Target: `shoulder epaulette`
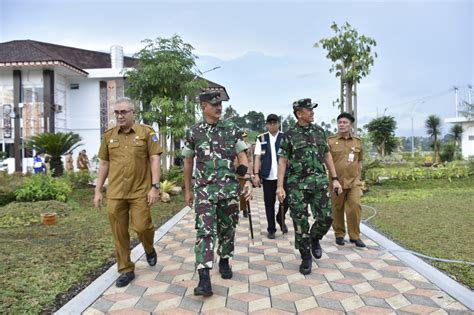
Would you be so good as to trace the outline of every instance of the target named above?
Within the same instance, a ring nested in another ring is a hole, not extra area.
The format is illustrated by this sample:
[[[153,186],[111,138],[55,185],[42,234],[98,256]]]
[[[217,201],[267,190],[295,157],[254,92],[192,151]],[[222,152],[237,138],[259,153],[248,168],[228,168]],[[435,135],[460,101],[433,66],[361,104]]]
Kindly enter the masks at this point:
[[[352,137],[361,141],[362,141],[360,137],[356,135],[352,135]]]
[[[104,131],[104,135],[105,134],[112,131],[115,127],[114,125],[114,127],[110,127]]]

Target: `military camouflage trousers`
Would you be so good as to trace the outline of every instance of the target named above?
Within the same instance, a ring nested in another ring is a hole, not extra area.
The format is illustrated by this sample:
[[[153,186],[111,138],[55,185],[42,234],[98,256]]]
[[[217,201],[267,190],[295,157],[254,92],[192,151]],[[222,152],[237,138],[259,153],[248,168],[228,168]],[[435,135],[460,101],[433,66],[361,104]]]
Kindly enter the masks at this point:
[[[195,205],[195,210],[196,214],[195,221],[195,227],[197,231],[195,249],[196,269],[208,268],[212,268],[214,260],[214,249],[216,242],[216,236],[218,240],[217,254],[222,258],[229,258],[233,257],[235,232],[238,221],[239,207],[238,198],[215,201],[201,200],[196,200]]]
[[[290,189],[289,203],[290,213],[293,220],[295,235],[295,249],[308,249],[310,245],[310,237],[320,240],[327,233],[331,226],[332,221],[331,200],[329,190],[329,185],[327,179],[324,180],[316,186],[321,189],[311,190],[301,190],[296,188]],[[311,228],[308,219],[308,205],[310,206],[314,222]]]

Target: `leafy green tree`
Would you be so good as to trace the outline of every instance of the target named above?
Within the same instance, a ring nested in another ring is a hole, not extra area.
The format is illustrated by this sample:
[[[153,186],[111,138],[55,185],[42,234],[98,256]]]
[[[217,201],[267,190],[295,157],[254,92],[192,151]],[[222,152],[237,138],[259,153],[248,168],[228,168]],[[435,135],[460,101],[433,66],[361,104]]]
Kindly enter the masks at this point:
[[[432,145],[434,153],[434,161],[435,165],[438,161],[439,153],[439,148],[440,144],[438,138],[441,134],[441,126],[440,119],[438,116],[434,115],[430,115],[425,122],[425,126],[427,134],[431,137],[432,141]]]
[[[368,132],[369,138],[376,147],[378,154],[382,156],[382,157],[393,152],[396,148],[398,144],[398,141],[395,136],[396,124],[394,117],[385,115],[374,119],[364,126]]]
[[[454,141],[454,145],[455,147],[453,159],[456,159],[456,153],[459,151],[460,147],[459,143],[460,143],[462,137],[463,129],[462,125],[460,124],[454,124],[451,128],[451,134]]]
[[[51,156],[50,164],[53,177],[59,177],[63,175],[64,168],[61,156],[73,150],[82,145],[80,142],[82,140],[79,135],[71,132],[67,133],[60,133],[44,133],[33,136],[25,142],[25,146],[35,150],[38,152],[44,152]]]
[[[246,119],[248,126],[249,129],[255,131],[260,132],[260,133],[265,131],[265,117],[263,113],[261,112],[251,111],[246,114],[243,117]]]
[[[231,104],[224,109],[223,119],[225,120],[229,120],[237,116],[239,116],[237,112],[232,106]]]
[[[292,115],[288,115],[286,118],[282,119],[281,125],[282,129],[283,132],[287,132],[290,128],[296,124],[296,120],[294,116]]]
[[[367,76],[370,72],[370,67],[374,64],[374,60],[378,55],[373,49],[376,45],[376,41],[373,39],[364,35],[360,35],[356,29],[346,22],[340,28],[334,21],[330,28],[337,34],[334,37],[324,38],[314,44],[315,49],[321,47],[328,52],[326,57],[330,59],[333,63],[330,72],[335,72],[336,77],[339,77],[341,83],[339,104],[340,112],[345,111],[354,114],[356,121],[353,128],[357,131],[357,94],[355,90],[356,83],[359,83],[362,78]],[[354,97],[354,105],[351,98]]]
[[[127,94],[141,103],[142,107],[140,114],[144,122],[149,124],[154,122],[158,123],[161,142],[165,157],[173,155],[175,140],[183,137],[185,128],[194,123],[197,106],[196,97],[198,92],[206,86],[205,80],[199,80],[194,70],[196,66],[195,62],[197,58],[192,52],[194,48],[189,44],[184,42],[177,34],[170,38],[157,38],[153,40],[148,39],[144,40],[145,46],[135,56],[138,60],[137,68],[126,71],[126,75],[128,83]],[[162,159],[162,165],[166,163],[165,159]],[[171,141],[167,141],[171,137]]]

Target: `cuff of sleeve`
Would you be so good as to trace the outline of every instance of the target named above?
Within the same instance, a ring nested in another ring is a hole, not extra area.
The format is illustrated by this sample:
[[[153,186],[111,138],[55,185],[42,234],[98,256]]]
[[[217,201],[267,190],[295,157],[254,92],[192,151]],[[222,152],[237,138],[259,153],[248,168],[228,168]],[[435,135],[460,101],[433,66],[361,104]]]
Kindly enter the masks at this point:
[[[182,156],[185,158],[192,157],[194,156],[194,151],[188,148],[183,148],[182,152]]]
[[[247,146],[245,142],[243,141],[238,141],[235,146],[236,153],[239,153],[247,149]]]

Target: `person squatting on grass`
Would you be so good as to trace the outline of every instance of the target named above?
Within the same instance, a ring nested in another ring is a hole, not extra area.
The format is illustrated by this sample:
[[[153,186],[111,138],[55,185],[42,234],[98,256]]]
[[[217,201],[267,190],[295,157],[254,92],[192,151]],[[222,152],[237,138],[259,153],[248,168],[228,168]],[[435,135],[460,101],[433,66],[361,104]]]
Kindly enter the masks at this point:
[[[341,186],[337,177],[332,157],[327,144],[324,130],[316,124],[311,124],[314,120],[314,114],[313,110],[318,104],[312,103],[310,98],[297,100],[293,104],[293,111],[298,122],[285,133],[281,142],[279,151],[277,193],[280,202],[283,202],[286,196],[284,185],[285,172],[288,163],[289,167],[288,182],[290,214],[293,220],[295,232],[295,246],[300,252],[302,260],[300,267],[300,272],[305,275],[311,273],[312,264],[311,253],[317,259],[322,257],[322,249],[319,242],[331,227],[332,220],[329,184],[326,172],[327,167],[332,177],[332,185],[335,190],[341,191]],[[308,204],[310,206],[315,223],[310,227],[308,220]]]
[[[251,198],[252,190],[251,178],[247,174],[248,164],[246,152],[247,146],[243,140],[241,131],[231,122],[221,120],[222,108],[222,101],[219,92],[207,91],[200,94],[200,102],[203,113],[203,120],[192,126],[187,132],[185,146],[182,151],[184,164],[185,203],[192,208],[194,199],[196,237],[195,250],[196,267],[199,274],[199,284],[194,290],[194,295],[203,296],[209,296],[213,294],[209,272],[213,267],[215,242],[218,237],[218,244],[217,253],[220,257],[219,266],[219,271],[223,279],[232,279],[232,271],[228,260],[233,256],[235,233],[239,217],[239,182],[235,174],[245,177],[245,185],[242,193],[247,201]],[[191,188],[192,171],[194,166],[194,158],[196,162],[194,193],[196,197],[195,201]],[[235,170],[234,161],[237,154],[239,161],[239,166]]]
[[[102,140],[98,156],[100,160],[94,200],[95,207],[100,210],[102,199],[101,189],[107,177],[109,178],[107,190],[107,209],[117,256],[118,271],[120,275],[116,282],[116,287],[122,287],[127,285],[135,278],[134,265],[130,258],[129,216],[131,219],[131,227],[137,234],[144,248],[148,264],[153,267],[157,261],[157,256],[153,245],[155,229],[151,219],[150,206],[159,200],[160,178],[160,155],[162,151],[157,135],[151,126],[135,123],[134,105],[130,99],[123,98],[116,101],[114,112],[118,125],[105,131]]]

